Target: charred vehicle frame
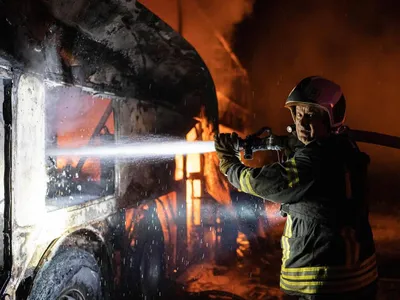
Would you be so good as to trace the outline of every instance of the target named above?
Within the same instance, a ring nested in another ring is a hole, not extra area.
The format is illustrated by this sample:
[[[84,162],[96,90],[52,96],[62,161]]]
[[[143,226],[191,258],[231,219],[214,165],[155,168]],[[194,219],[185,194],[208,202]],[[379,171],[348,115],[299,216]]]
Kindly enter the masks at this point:
[[[62,94],[83,96],[91,103],[102,103],[104,109],[87,134],[89,145],[100,137],[112,142],[128,137],[132,139],[148,134],[162,134],[182,138],[197,124],[200,115],[214,131],[218,126],[218,108],[214,84],[206,66],[195,50],[179,35],[137,1],[102,1],[98,3],[82,1],[33,1],[0,1],[1,40],[0,45],[0,74],[4,88],[3,114],[4,122],[4,195],[4,265],[1,273],[2,297],[16,299],[86,299],[130,297],[139,291],[146,296],[157,296],[160,292],[160,281],[174,270],[180,269],[176,264],[186,265],[185,254],[179,253],[179,262],[166,266],[165,236],[157,214],[157,198],[172,191],[180,192],[181,184],[170,176],[176,166],[173,161],[138,165],[127,161],[114,160],[108,169],[99,163],[101,188],[96,196],[81,202],[69,202],[59,207],[49,204],[54,197],[69,198],[82,188],[73,176],[83,170],[88,158],[81,158],[73,164],[61,164],[59,159],[45,155],[48,145],[59,145],[61,136],[54,134],[49,137],[49,113],[46,106]],[[185,224],[177,224],[177,234],[186,237]],[[61,186],[69,192],[60,195],[56,188]],[[185,204],[177,208],[179,214],[185,214]],[[65,10],[65,6],[73,7],[71,14]]]

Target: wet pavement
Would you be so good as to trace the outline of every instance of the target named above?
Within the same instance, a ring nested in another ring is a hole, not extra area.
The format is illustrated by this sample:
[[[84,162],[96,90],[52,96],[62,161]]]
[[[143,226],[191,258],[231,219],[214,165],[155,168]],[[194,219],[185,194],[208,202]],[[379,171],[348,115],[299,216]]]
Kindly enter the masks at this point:
[[[185,273],[180,276],[175,284],[179,291],[175,293],[175,299],[260,299],[286,299],[279,288],[279,275],[281,259],[281,250],[279,244],[279,237],[283,229],[279,225],[270,235],[267,252],[261,253],[251,253],[245,249],[232,261],[227,265],[221,267],[210,261],[191,266]],[[400,233],[400,217],[379,215],[372,215],[371,222],[376,242],[379,273],[380,274],[378,300],[400,299]]]

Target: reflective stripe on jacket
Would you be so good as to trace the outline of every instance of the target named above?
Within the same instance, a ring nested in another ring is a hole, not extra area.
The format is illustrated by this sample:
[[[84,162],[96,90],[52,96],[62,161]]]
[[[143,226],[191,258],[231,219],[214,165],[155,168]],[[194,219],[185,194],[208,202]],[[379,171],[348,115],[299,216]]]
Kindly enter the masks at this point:
[[[283,163],[276,163],[259,168],[249,168],[240,163],[234,163],[227,172],[228,179],[238,189],[265,199],[284,204],[288,210],[287,221],[281,242],[283,254],[280,285],[283,290],[296,294],[321,294],[342,293],[363,288],[376,280],[377,274],[374,243],[368,219],[368,210],[364,200],[364,176],[369,161],[368,156],[358,150],[355,144],[343,136],[333,136],[323,141],[315,142],[297,150],[292,158]]]
[[[282,265],[280,279],[280,285],[282,289],[291,293],[308,294],[328,294],[343,293],[360,289],[369,285],[377,279],[376,255],[367,249],[360,249],[360,244],[357,240],[354,234],[350,233],[351,229],[345,227],[335,236],[318,224],[305,222],[310,224],[299,224],[305,221],[293,218],[288,214],[283,237],[282,235],[281,244],[283,253],[282,258]],[[308,226],[313,227],[303,234],[296,226],[301,227]],[[295,231],[299,233],[293,235]]]

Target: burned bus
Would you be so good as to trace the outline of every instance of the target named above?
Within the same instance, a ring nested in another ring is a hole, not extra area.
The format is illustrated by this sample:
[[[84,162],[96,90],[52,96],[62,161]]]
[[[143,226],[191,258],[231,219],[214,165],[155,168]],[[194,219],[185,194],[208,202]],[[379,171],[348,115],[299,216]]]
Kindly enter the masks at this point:
[[[184,270],[195,255],[190,250],[192,235],[187,220],[199,227],[218,224],[215,205],[210,205],[211,211],[204,212],[199,209],[200,203],[212,202],[213,195],[222,183],[213,154],[178,156],[165,160],[139,160],[72,155],[67,156],[49,155],[49,149],[110,145],[129,140],[140,140],[152,135],[191,140],[208,140],[218,126],[218,108],[214,84],[206,66],[192,46],[145,7],[136,1],[30,0],[0,0],[0,99],[2,111],[0,115],[0,150],[3,157],[0,161],[2,228],[0,270],[2,299],[131,299],[138,295],[149,298],[162,295],[164,278],[172,278]],[[219,233],[216,228],[209,237],[198,230],[196,241],[203,243]],[[215,184],[209,190],[205,186],[211,179]]]

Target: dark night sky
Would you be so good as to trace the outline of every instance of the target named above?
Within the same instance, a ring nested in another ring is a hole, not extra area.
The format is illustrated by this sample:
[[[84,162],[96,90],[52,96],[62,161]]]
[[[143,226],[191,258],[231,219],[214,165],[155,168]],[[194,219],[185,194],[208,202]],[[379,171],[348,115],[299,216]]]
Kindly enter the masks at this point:
[[[360,35],[368,35],[378,37],[384,34],[387,27],[398,27],[400,23],[398,19],[400,12],[400,2],[396,0],[369,0],[363,1],[362,6],[358,0],[328,0],[324,1],[312,0],[295,1],[291,0],[274,1],[268,0],[255,0],[252,14],[244,19],[241,23],[236,26],[235,43],[235,51],[247,68],[251,68],[251,59],[255,49],[263,38],[263,34],[269,36],[270,31],[276,31],[281,32],[282,27],[286,26],[294,35],[297,31],[295,27],[301,27],[308,24],[316,27],[317,31],[325,26],[324,22],[319,23],[315,22],[319,15],[325,15],[328,10],[331,16],[335,16],[337,25],[345,21],[347,25],[346,31],[358,30]],[[286,21],[294,18],[300,18],[300,22],[291,28],[292,23]],[[282,35],[282,41],[286,38]]]
[[[254,5],[253,14],[236,27],[236,31],[234,48],[249,73],[255,93],[254,105],[262,113],[262,117],[271,117],[271,121],[279,126],[285,124],[272,119],[277,109],[281,109],[288,93],[301,78],[311,75],[320,75],[330,78],[341,85],[348,101],[348,111],[347,122],[352,127],[400,136],[400,126],[396,126],[397,114],[397,91],[400,62],[400,2],[391,0],[377,1],[366,0],[360,6],[359,1],[329,0],[324,1],[312,0],[296,1],[283,0],[279,1],[257,0]],[[370,111],[375,111],[375,116],[371,118]],[[268,109],[274,109],[272,115]]]
[[[254,91],[254,105],[257,112],[255,122],[258,127],[267,125],[273,128],[275,132],[282,133],[291,120],[288,112],[283,106],[286,96],[298,81],[307,76],[314,75],[321,75],[333,80],[342,86],[347,102],[347,123],[349,127],[400,136],[400,127],[398,123],[398,115],[400,104],[398,100],[400,69],[400,1],[388,0],[381,1],[333,0],[275,1],[259,0],[254,3],[253,14],[236,27],[234,49],[249,73]],[[395,178],[398,178],[400,170],[400,150],[362,144],[361,148],[370,154],[372,159],[371,177],[374,182],[373,188],[378,198],[391,198],[397,201],[400,197]]]

